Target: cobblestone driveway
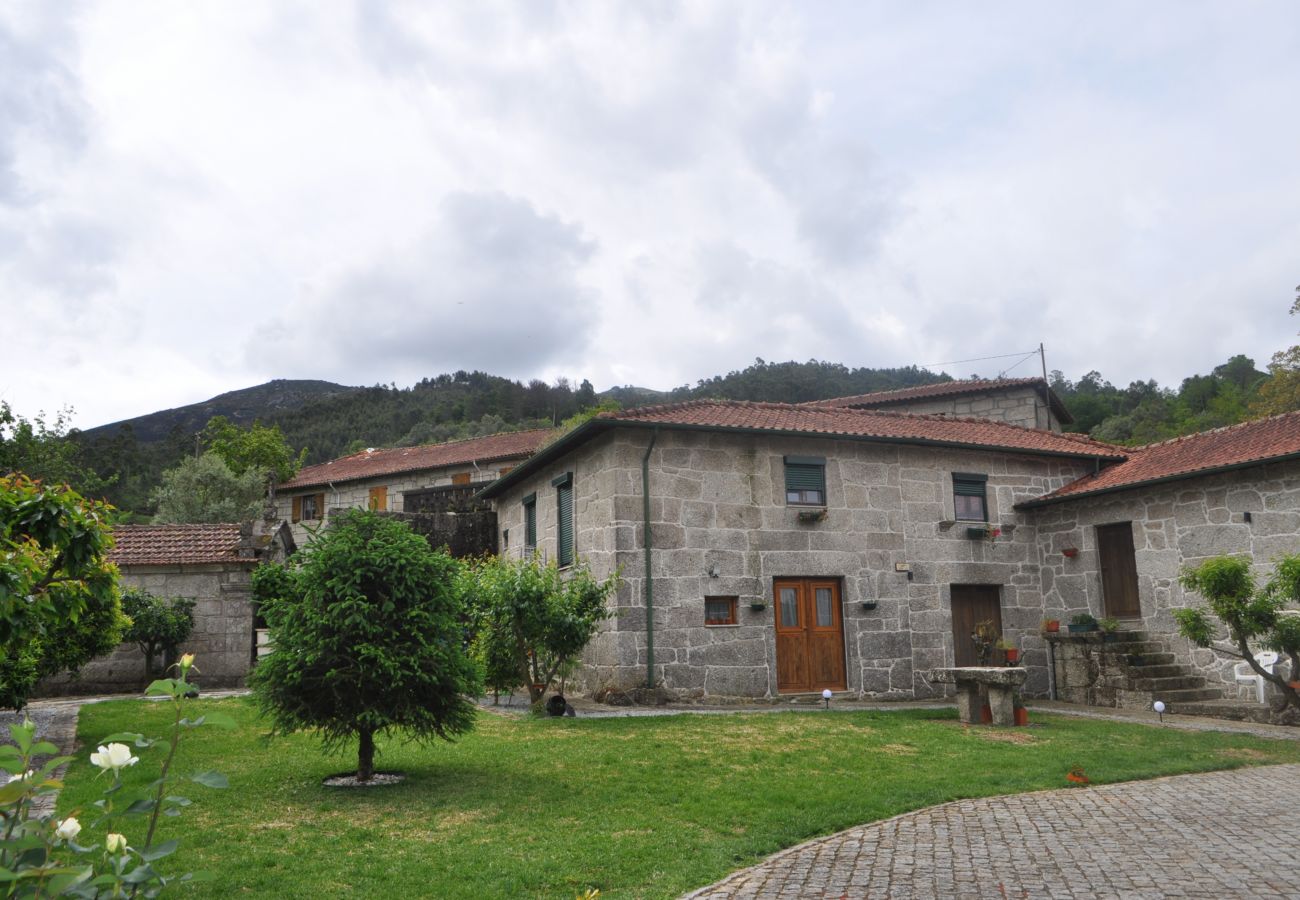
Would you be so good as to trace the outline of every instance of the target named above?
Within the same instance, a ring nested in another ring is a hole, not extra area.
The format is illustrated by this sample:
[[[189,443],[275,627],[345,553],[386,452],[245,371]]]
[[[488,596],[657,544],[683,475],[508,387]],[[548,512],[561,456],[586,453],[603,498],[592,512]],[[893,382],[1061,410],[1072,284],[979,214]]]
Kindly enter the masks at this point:
[[[1300,836],[1295,827],[1295,811],[1300,808],[1300,764],[1165,778],[1159,780],[954,802],[853,829],[797,846],[688,896],[695,898],[802,898],[807,897],[954,898],[1235,898],[1239,897],[1300,898]]]

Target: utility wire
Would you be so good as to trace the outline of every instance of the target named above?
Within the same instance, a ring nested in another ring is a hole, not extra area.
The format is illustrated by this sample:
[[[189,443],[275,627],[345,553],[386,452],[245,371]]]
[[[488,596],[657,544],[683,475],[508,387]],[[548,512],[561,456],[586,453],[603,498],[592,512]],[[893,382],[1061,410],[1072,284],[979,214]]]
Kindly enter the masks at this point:
[[[1009,367],[1003,370],[999,373],[999,377],[1005,377],[1010,372],[1032,357],[1038,356],[1039,352],[1038,350],[1034,350]]]
[[[1027,358],[1038,353],[1037,347],[1026,355],[1021,352],[1001,355],[967,359],[921,364],[916,364],[918,368],[928,368],[932,366],[952,365],[962,363],[993,360],[1011,358],[1025,355]]]

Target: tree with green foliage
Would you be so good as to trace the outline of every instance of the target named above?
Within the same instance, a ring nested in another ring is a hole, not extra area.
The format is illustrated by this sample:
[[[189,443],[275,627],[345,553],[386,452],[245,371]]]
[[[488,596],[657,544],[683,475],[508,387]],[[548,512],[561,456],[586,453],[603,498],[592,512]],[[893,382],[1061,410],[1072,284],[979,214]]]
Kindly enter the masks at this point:
[[[1269,377],[1259,385],[1257,396],[1251,406],[1251,413],[1260,416],[1273,415],[1300,410],[1300,345],[1294,345],[1286,350],[1280,351],[1274,355],[1269,365]],[[1291,316],[1300,313],[1300,286],[1296,286],[1297,296],[1290,310]]]
[[[137,645],[143,654],[145,666],[144,678],[146,685],[175,664],[181,644],[189,638],[194,626],[193,612],[195,601],[188,598],[167,599],[155,596],[140,588],[133,587],[124,589],[121,601],[122,609],[131,622],[122,639]]]
[[[1263,586],[1258,586],[1250,558],[1238,556],[1217,556],[1183,572],[1179,581],[1188,590],[1196,592],[1206,599],[1209,608],[1184,608],[1172,611],[1180,633],[1198,646],[1211,649],[1220,654],[1247,662],[1255,672],[1280,690],[1286,702],[1300,711],[1300,692],[1288,683],[1300,681],[1300,612],[1286,609],[1300,600],[1300,554],[1283,557],[1276,563],[1273,574]],[[1255,659],[1251,643],[1276,651],[1289,659],[1290,677],[1268,672]],[[1215,618],[1227,629],[1227,643],[1219,641]]]
[[[459,563],[446,554],[432,549],[404,523],[379,513],[355,509],[339,516],[280,573],[259,575],[254,589],[259,608],[270,628],[273,651],[260,660],[249,681],[278,734],[310,728],[318,731],[328,750],[358,740],[357,779],[365,783],[374,777],[375,736],[399,730],[417,741],[449,739],[472,728],[479,672],[465,650],[458,582]]]
[[[215,416],[207,424],[202,435],[211,452],[216,454],[236,476],[257,469],[264,477],[273,476],[277,483],[288,481],[303,464],[307,454],[305,447],[296,457],[277,424],[269,427],[256,422],[247,428],[242,428],[229,422],[224,416]]]
[[[499,692],[527,684],[531,702],[539,702],[556,676],[574,663],[595,634],[601,622],[610,615],[606,602],[619,583],[617,574],[599,582],[581,562],[562,575],[554,562],[544,563],[538,558],[518,559],[488,557],[474,563],[465,585],[475,633],[474,653],[484,666],[488,685]]]
[[[20,474],[52,484],[68,484],[84,494],[100,495],[108,484],[84,462],[81,446],[69,436],[71,408],[58,413],[52,422],[47,422],[42,412],[30,420],[15,413],[5,401],[0,400],[0,475]]]
[[[85,499],[69,487],[48,485],[20,475],[0,477],[0,695],[0,704],[20,708],[40,677],[76,670],[96,656],[112,651],[126,623],[120,611],[117,570],[109,560],[112,509],[103,503]]]
[[[236,475],[216,453],[208,452],[197,458],[189,457],[182,460],[178,466],[163,473],[161,486],[155,490],[152,498],[158,508],[153,520],[157,524],[182,523],[226,523],[247,521],[257,517],[265,503],[266,474],[260,469],[250,469]]]

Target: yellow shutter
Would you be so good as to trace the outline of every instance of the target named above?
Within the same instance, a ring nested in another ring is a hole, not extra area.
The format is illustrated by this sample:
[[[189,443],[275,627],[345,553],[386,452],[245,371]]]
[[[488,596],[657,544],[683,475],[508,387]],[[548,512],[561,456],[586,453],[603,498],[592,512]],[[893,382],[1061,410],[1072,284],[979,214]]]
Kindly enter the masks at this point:
[[[295,524],[301,520],[301,506],[302,496],[294,496],[292,499],[292,506],[291,519]]]
[[[369,488],[369,509],[377,511],[385,511],[387,507],[387,492],[386,485],[382,485]]]

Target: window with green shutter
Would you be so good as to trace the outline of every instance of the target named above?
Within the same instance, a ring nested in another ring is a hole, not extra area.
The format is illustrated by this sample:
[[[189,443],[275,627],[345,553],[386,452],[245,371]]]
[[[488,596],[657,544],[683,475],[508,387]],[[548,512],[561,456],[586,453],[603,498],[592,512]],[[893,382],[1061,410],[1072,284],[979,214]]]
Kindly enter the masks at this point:
[[[537,544],[536,517],[536,494],[534,493],[523,498],[522,502],[524,514],[524,552],[526,556],[530,556],[535,552]]]
[[[553,479],[552,484],[556,487],[557,511],[557,562],[560,567],[570,566],[574,561],[574,519],[573,496],[573,476],[570,472]]]
[[[953,473],[953,484],[955,519],[961,521],[988,522],[986,490],[987,475],[967,473]]]
[[[792,505],[825,506],[826,500],[825,477],[825,457],[814,457],[784,456],[787,504]]]

